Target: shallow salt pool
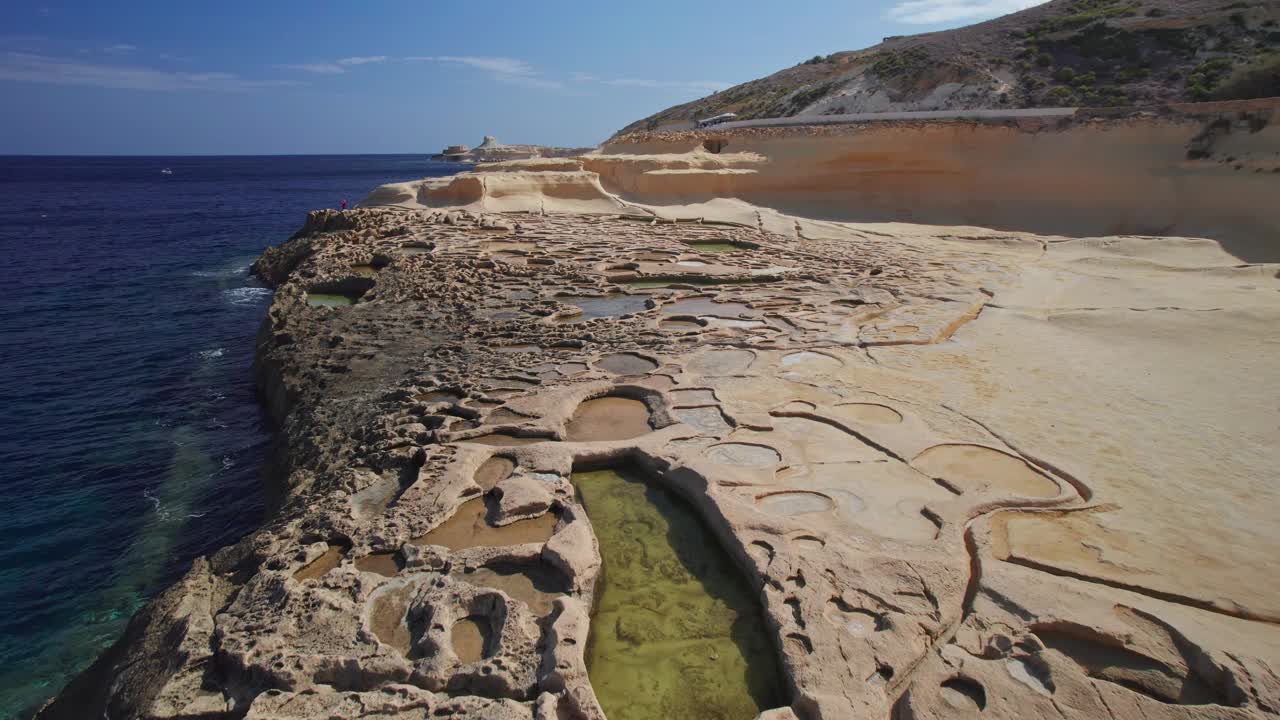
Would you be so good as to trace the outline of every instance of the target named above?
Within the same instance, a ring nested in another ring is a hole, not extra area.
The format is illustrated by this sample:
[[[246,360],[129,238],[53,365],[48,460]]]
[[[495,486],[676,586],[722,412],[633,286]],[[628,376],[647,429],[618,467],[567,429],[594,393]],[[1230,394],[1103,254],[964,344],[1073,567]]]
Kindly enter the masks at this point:
[[[586,509],[599,543],[604,568],[596,586],[596,600],[587,652],[588,672],[595,692],[609,720],[654,720],[672,718],[754,718],[761,711],[785,704],[774,646],[765,632],[761,610],[746,580],[690,505],[631,468],[575,472],[571,478]]]
[[[562,296],[554,298],[559,302],[579,308],[582,313],[562,318],[560,322],[573,323],[600,318],[608,318],[642,312],[647,309],[647,297],[642,295],[611,295],[599,297],[579,296]]]

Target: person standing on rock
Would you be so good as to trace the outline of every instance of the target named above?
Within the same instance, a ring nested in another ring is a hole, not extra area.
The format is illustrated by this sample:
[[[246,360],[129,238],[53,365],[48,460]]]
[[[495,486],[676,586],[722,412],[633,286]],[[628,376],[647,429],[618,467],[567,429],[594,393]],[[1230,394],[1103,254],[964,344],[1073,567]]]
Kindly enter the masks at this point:
[[[348,203],[346,199],[342,199],[341,202],[340,206],[342,211],[346,211]]]

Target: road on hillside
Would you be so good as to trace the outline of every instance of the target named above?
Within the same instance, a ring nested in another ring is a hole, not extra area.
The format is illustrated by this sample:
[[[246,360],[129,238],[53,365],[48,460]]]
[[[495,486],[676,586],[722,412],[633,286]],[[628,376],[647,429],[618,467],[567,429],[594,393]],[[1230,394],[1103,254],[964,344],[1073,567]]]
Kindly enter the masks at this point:
[[[1029,109],[987,110],[923,111],[845,114],[814,116],[799,116],[736,121],[717,124],[703,129],[733,129],[738,128],[826,125],[890,121],[970,119],[997,120],[1024,118],[1048,118],[1073,116],[1079,108],[1033,108]]]

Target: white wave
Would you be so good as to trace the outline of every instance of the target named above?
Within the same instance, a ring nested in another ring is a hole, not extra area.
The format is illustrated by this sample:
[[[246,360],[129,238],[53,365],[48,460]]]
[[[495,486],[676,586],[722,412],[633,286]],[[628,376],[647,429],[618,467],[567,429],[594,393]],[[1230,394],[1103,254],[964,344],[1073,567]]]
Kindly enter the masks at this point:
[[[207,360],[219,358],[224,355],[224,348],[217,348],[215,349],[201,351],[197,353],[198,357]]]
[[[232,304],[239,305],[254,305],[264,301],[271,296],[272,292],[270,289],[261,287],[241,287],[225,290],[224,289],[223,294]]]
[[[211,278],[222,278],[243,277],[247,275],[251,266],[250,262],[230,267],[225,267],[216,269],[195,271],[191,273],[194,277]]]

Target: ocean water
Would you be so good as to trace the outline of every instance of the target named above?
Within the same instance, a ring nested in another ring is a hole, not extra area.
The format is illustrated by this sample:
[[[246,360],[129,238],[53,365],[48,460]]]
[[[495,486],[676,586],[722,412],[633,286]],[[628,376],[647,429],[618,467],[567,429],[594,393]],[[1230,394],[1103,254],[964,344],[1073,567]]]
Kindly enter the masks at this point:
[[[88,158],[0,157],[0,277],[8,294],[0,306],[0,640],[0,718],[26,717],[119,636],[130,617],[150,596],[186,571],[192,559],[234,541],[260,524],[264,515],[261,471],[272,437],[254,396],[251,371],[254,338],[272,293],[248,275],[249,264],[265,246],[283,241],[302,224],[307,210],[358,200],[379,183],[455,173],[459,166],[427,162],[423,156],[287,156],[281,157]]]

